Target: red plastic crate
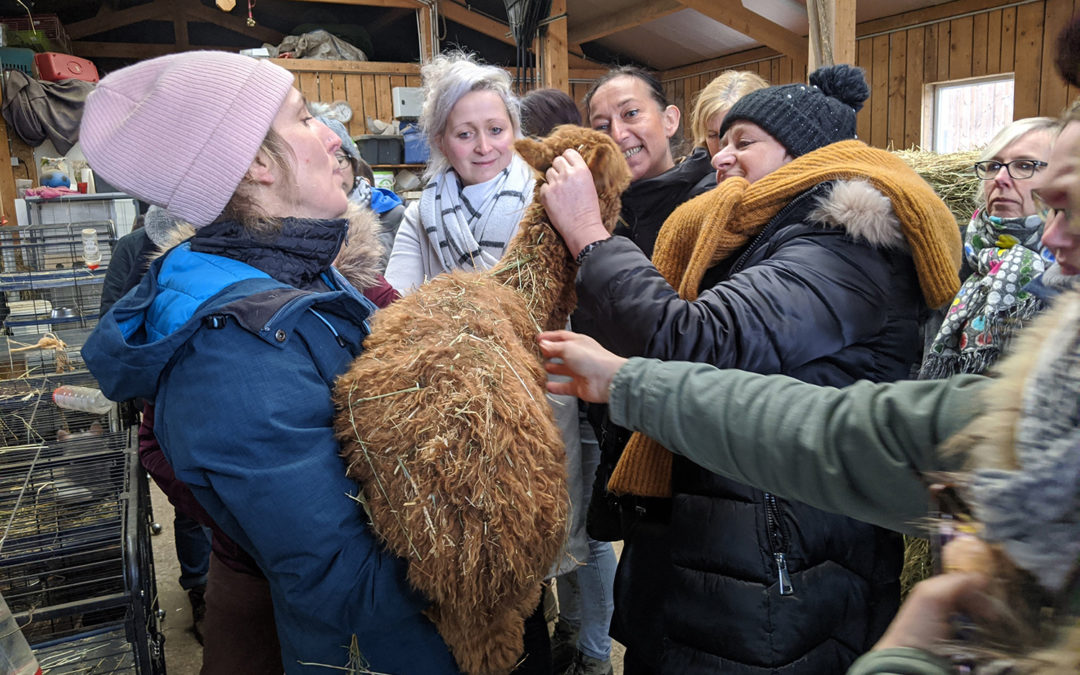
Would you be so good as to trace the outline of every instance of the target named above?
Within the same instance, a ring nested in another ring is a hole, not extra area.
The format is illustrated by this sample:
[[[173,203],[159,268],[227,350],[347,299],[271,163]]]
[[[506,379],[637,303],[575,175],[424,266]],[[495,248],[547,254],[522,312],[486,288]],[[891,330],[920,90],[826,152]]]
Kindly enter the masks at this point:
[[[49,81],[57,81],[67,79],[78,79],[93,83],[98,82],[99,78],[98,72],[94,64],[90,61],[73,55],[50,52],[35,54],[34,60],[38,71],[38,79]]]

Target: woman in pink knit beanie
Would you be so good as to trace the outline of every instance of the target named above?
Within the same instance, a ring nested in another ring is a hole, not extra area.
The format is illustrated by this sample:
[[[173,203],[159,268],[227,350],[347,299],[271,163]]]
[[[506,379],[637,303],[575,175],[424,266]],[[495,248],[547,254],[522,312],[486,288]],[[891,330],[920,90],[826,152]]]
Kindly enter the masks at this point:
[[[331,266],[347,232],[346,199],[335,154],[341,139],[311,116],[289,72],[271,63],[223,52],[189,52],[152,59],[107,75],[88,98],[81,127],[81,143],[90,166],[108,182],[193,224],[197,234],[153,263],[141,284],[117,302],[88,339],[82,355],[107,396],[114,400],[142,397],[156,404],[155,433],[173,469],[221,529],[254,559],[269,581],[284,670],[288,673],[320,673],[353,665],[375,672],[456,673],[454,661],[424,612],[429,602],[408,587],[402,561],[384,552],[357,500],[358,487],[346,477],[332,429],[331,384],[361,351],[373,306]],[[213,602],[213,567],[207,605]]]

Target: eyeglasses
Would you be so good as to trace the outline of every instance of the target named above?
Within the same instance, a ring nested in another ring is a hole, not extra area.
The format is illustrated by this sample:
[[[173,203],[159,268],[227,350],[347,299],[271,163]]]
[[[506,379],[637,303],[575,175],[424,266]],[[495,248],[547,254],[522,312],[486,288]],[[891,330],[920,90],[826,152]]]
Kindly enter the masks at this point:
[[[351,160],[349,156],[343,153],[339,152],[335,152],[334,156],[337,161],[339,168],[351,168],[352,164]]]
[[[1052,207],[1047,203],[1045,199],[1038,190],[1032,190],[1031,193],[1036,212],[1042,219],[1044,223],[1048,223],[1059,214],[1064,214],[1067,223],[1073,224],[1073,213],[1071,209],[1064,209]]]
[[[1031,178],[1038,169],[1048,166],[1047,162],[1027,159],[1019,159],[1006,163],[990,160],[978,162],[974,164],[976,174],[980,180],[993,180],[1004,166],[1007,171],[1008,175],[1015,180]]]

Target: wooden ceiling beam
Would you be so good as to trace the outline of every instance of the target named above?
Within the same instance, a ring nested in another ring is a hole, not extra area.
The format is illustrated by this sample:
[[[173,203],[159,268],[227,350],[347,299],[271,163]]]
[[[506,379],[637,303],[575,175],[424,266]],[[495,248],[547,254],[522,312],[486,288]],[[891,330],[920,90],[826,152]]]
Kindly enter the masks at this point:
[[[740,0],[678,0],[681,4],[721,23],[761,43],[795,59],[805,62],[809,48],[809,43],[806,37],[801,36],[744,7]]]
[[[568,42],[572,45],[577,45],[604,37],[624,30],[629,29],[684,9],[684,5],[678,0],[647,0],[617,12],[613,12],[602,18],[592,21],[586,26],[571,28],[568,32]]]
[[[196,0],[185,0],[182,4],[182,10],[189,22],[194,21],[204,22],[219,26],[236,33],[257,39],[265,43],[278,44],[284,39],[285,35],[278,31],[258,25],[251,27],[247,25],[246,20],[239,17],[202,4]]]
[[[427,7],[424,3],[419,0],[291,0],[295,2],[323,2],[333,4],[338,4],[360,6],[387,7],[391,7],[411,9],[419,9]]]
[[[93,41],[76,41],[71,44],[74,54],[84,58],[92,59],[101,58],[111,58],[135,60],[142,60],[164,55],[186,51],[173,44],[144,43],[97,42]],[[199,50],[206,50],[225,51],[235,53],[237,49],[235,46],[221,46],[199,45]]]
[[[234,32],[276,45],[285,37],[283,33],[261,26],[249,27],[244,19],[202,4],[196,0],[155,0],[151,2],[122,10],[103,13],[90,19],[73,23],[65,27],[69,36],[74,40],[148,20],[166,21],[174,24],[176,43],[187,45],[187,22],[196,21],[210,23]]]
[[[173,4],[168,0],[155,0],[149,3],[121,10],[101,12],[95,17],[65,25],[65,30],[70,38],[74,40],[148,20],[163,20],[167,16],[171,19]]]
[[[956,0],[950,2],[864,22],[856,26],[856,36],[861,37],[865,35],[886,32],[918,24],[942,20],[972,12],[987,11],[1008,3],[1004,0]]]
[[[511,32],[509,25],[501,23],[486,16],[473,11],[451,0],[439,0],[438,10],[440,15],[447,19],[505,43],[512,45],[516,44]]]

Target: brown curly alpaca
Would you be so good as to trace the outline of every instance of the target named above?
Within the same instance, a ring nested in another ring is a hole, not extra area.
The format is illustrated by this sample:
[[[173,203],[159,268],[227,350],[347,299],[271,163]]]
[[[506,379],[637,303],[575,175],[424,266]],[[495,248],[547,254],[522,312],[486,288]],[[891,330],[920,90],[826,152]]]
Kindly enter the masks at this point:
[[[545,394],[546,377],[534,337],[542,329],[563,328],[577,300],[573,285],[577,267],[535,196],[499,266],[484,273],[453,272],[439,276],[375,315],[364,352],[335,385],[336,427],[350,475],[363,486],[363,500],[374,527],[391,551],[409,561],[408,581],[433,601],[429,614],[462,670],[469,673],[508,673],[523,653],[523,622],[539,603],[540,584],[557,556],[564,539],[568,504],[563,442]],[[544,141],[518,140],[514,149],[541,173],[567,148],[577,148],[592,170],[605,224],[612,229],[620,211],[620,196],[631,176],[621,152],[606,135],[579,127],[561,127]]]

